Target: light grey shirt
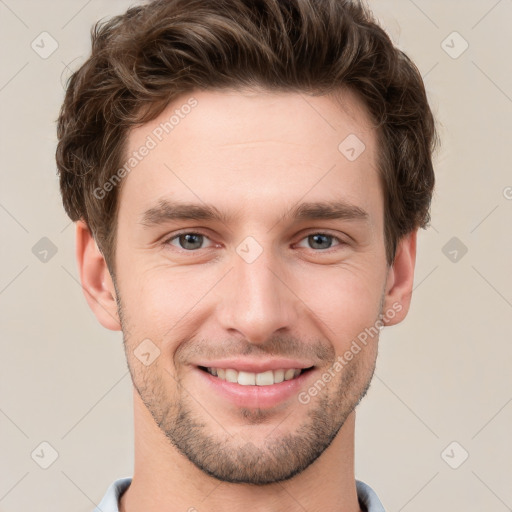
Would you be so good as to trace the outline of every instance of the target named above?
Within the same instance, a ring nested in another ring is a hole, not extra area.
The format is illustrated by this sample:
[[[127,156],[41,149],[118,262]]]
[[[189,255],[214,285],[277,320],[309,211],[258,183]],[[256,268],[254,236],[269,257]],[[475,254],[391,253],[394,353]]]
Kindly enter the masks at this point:
[[[129,486],[132,480],[131,476],[116,480],[111,484],[99,505],[95,508],[94,512],[119,512],[119,499],[124,492]],[[361,508],[367,512],[385,512],[385,511],[378,497],[371,487],[362,481],[356,480],[356,486],[358,498]]]

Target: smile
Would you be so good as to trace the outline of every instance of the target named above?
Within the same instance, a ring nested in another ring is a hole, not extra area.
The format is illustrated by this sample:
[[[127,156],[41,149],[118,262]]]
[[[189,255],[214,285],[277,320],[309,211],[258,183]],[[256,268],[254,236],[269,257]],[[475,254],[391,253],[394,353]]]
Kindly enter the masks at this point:
[[[303,373],[308,371],[314,367],[294,369],[292,368],[283,369],[269,370],[263,372],[257,373],[245,371],[240,371],[230,368],[221,368],[205,367],[199,366],[200,369],[221,380],[246,386],[268,386],[295,379]]]

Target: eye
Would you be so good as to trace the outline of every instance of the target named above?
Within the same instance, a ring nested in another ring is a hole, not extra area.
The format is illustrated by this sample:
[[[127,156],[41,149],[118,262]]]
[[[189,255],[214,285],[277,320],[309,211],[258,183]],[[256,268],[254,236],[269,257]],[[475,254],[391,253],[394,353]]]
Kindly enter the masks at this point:
[[[212,242],[210,246],[204,247],[203,244],[205,240],[211,241],[207,236],[201,233],[193,232],[183,232],[174,235],[165,241],[163,245],[171,245],[179,249],[190,252],[200,249],[211,247],[213,244]],[[305,237],[300,241],[307,241],[311,248],[318,251],[325,251],[337,245],[345,245],[345,242],[336,236],[325,233],[317,232],[319,233],[313,233]]]
[[[325,233],[313,233],[302,239],[306,241],[311,244],[311,248],[315,249],[324,250],[328,249],[332,247],[332,242],[337,240],[337,245],[342,245],[345,243],[340,239],[332,235]]]
[[[164,244],[169,244],[184,250],[188,251],[192,251],[205,247],[201,247],[204,240],[210,240],[206,236],[200,233],[190,232],[184,232],[173,236],[164,242]],[[176,241],[180,245],[176,245],[175,243],[172,243]]]

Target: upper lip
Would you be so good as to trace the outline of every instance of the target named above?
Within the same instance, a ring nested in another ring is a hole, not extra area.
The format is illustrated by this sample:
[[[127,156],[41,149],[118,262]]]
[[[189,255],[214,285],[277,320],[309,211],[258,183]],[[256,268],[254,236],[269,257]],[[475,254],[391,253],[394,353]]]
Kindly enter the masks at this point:
[[[255,373],[260,373],[271,370],[286,369],[305,369],[314,366],[311,362],[307,362],[289,359],[273,359],[251,360],[237,358],[239,359],[226,359],[200,362],[197,366],[213,368],[233,369],[239,371],[243,371]]]

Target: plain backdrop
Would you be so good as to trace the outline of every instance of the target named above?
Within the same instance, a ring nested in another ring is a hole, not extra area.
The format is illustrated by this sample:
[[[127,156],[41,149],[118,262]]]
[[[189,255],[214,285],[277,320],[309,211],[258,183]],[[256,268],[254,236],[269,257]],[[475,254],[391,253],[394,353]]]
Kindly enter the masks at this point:
[[[512,511],[512,388],[511,384],[512,242],[510,226],[512,220],[511,123],[512,106],[511,39],[512,1],[508,0],[370,0],[369,4],[395,43],[413,59],[422,73],[443,143],[435,159],[437,182],[430,229],[420,232],[414,293],[410,314],[403,324],[382,331],[376,372],[369,393],[358,408],[356,438],[356,477],[372,485],[388,511]],[[132,475],[133,458],[132,390],[120,333],[104,330],[88,308],[78,279],[74,251],[74,229],[62,207],[55,164],[56,120],[63,97],[65,81],[90,53],[90,28],[97,19],[121,13],[136,2],[88,0],[0,0],[0,53],[1,158],[0,218],[2,239],[0,277],[1,348],[0,365],[0,512],[92,511],[114,479]]]

